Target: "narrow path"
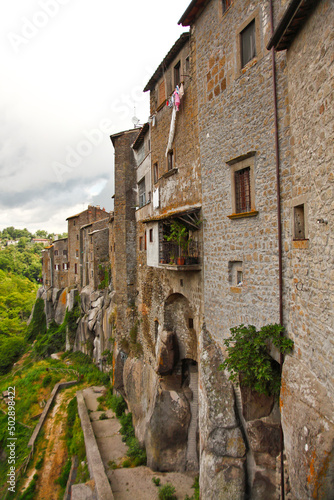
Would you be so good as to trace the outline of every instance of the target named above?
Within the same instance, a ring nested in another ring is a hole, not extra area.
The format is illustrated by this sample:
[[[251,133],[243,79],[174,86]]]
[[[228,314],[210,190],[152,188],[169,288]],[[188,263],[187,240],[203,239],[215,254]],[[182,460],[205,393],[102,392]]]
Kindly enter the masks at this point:
[[[183,500],[187,494],[190,498],[194,492],[192,488],[195,475],[194,473],[164,473],[154,472],[149,468],[145,466],[141,466],[134,468],[122,468],[121,464],[126,457],[127,447],[122,441],[122,437],[119,432],[121,425],[112,410],[102,411],[97,411],[98,403],[97,398],[103,394],[104,387],[91,387],[84,390],[83,393],[87,408],[90,412],[90,416],[94,432],[106,473],[110,482],[113,494],[115,500],[158,500],[158,487],[153,483],[152,478],[160,478],[161,485],[171,482],[176,489],[176,495],[178,500]],[[106,413],[108,419],[103,420],[99,420],[101,413]],[[110,466],[113,464],[119,468],[114,469]]]

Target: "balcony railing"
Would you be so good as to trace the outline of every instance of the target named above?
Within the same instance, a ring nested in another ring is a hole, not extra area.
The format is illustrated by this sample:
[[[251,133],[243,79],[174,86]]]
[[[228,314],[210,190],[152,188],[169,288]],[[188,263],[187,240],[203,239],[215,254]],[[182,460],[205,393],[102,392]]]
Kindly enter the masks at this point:
[[[200,264],[200,258],[199,245],[198,241],[190,241],[188,245],[187,250],[181,249],[177,243],[167,241],[163,241],[160,245],[160,264],[165,264],[181,266],[191,266]]]

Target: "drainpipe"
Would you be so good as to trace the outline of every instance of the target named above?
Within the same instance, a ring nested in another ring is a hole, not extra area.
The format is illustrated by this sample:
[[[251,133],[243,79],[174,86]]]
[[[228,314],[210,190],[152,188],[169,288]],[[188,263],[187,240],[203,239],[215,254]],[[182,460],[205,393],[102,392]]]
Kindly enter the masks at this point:
[[[274,47],[271,48],[272,58],[272,69],[273,91],[274,117],[275,133],[275,145],[276,167],[277,199],[277,218],[278,240],[279,264],[279,320],[281,325],[283,325],[283,284],[282,261],[282,230],[281,203],[280,180],[280,165],[279,146],[278,123],[277,97],[276,76],[275,51]],[[284,449],[284,439],[282,425],[280,425],[280,438],[281,460],[281,496],[282,500],[285,500],[284,475],[284,459],[283,455]],[[271,34],[273,37],[274,30],[273,7],[273,0],[270,0],[270,10]],[[284,358],[282,353],[280,353],[280,372],[282,372]]]

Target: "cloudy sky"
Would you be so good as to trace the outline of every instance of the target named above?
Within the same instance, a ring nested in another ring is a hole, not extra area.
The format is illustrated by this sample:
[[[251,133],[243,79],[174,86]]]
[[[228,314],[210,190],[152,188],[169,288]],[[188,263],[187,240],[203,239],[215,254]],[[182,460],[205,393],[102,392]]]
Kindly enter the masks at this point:
[[[165,2],[158,0],[126,1],[104,0],[16,0],[2,3],[0,11],[1,42],[0,46],[1,66],[0,91],[0,229],[10,226],[31,230],[45,229],[51,232],[62,232],[67,230],[66,218],[85,209],[89,203],[98,204],[112,210],[114,152],[109,138],[110,134],[133,127],[132,120],[134,113],[143,124],[149,117],[148,94],[141,91],[173,44],[184,30],[176,24],[191,0],[172,0]]]

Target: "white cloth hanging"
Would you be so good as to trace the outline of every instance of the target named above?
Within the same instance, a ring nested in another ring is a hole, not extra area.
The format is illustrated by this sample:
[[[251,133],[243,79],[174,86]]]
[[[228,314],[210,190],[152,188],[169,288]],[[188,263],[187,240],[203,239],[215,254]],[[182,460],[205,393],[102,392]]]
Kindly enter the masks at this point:
[[[176,108],[177,107],[173,106],[171,122],[169,134],[168,143],[165,155],[167,157],[169,151],[172,150],[172,146],[174,138],[175,133],[176,115]]]

